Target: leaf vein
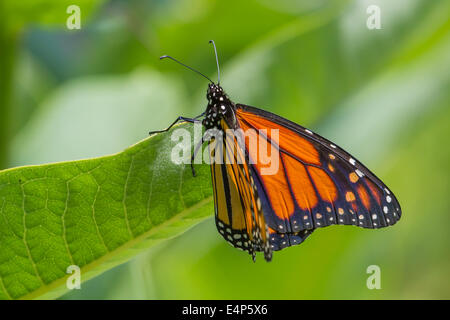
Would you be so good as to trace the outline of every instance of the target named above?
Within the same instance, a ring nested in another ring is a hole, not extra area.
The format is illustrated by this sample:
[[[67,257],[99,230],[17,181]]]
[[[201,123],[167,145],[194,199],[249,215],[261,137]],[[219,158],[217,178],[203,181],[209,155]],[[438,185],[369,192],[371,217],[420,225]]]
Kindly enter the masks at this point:
[[[22,193],[22,208],[23,212],[22,221],[24,230],[23,233],[23,242],[25,246],[27,253],[29,259],[31,263],[35,273],[40,282],[44,285],[45,285],[45,283],[41,277],[37,268],[37,266],[31,254],[31,252],[28,243],[26,239],[27,232],[26,223],[26,218],[25,201],[25,197],[26,197],[24,189],[23,184],[20,184],[21,189]]]
[[[133,167],[134,157],[135,156],[131,155],[130,165],[128,170],[124,188],[123,201],[122,200],[123,205],[125,221],[126,223],[127,229],[132,240],[134,237],[134,236],[130,227],[129,222],[127,208],[126,204],[126,200],[128,185],[130,174],[132,170]]]
[[[97,189],[92,206],[92,214],[97,233],[101,241],[107,252],[110,252],[109,248],[107,247],[103,237],[99,229],[98,222],[97,224],[95,213],[95,206],[97,199],[99,193],[101,188],[97,181],[96,181],[94,177],[94,181],[95,180],[97,185]]]

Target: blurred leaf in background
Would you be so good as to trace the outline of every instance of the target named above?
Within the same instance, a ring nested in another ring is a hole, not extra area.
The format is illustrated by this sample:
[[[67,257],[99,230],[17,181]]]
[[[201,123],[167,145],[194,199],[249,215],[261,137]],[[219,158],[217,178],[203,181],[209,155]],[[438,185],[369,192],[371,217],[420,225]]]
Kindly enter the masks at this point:
[[[246,254],[232,248],[221,239],[211,217],[176,239],[166,242],[126,263],[82,284],[82,290],[73,291],[62,297],[67,299],[90,298],[254,299],[450,298],[449,201],[450,154],[444,146],[449,133],[450,31],[449,2],[420,0],[406,1],[296,1],[295,6],[289,1],[250,0],[212,1],[205,0],[153,1],[148,0],[80,2],[83,19],[82,29],[77,31],[65,29],[66,1],[33,1],[35,7],[0,2],[8,11],[0,39],[1,77],[0,119],[1,129],[0,153],[11,166],[76,159],[116,152],[146,136],[147,131],[165,128],[177,115],[196,116],[206,107],[204,78],[157,57],[168,53],[213,77],[216,71],[213,54],[207,41],[213,38],[218,46],[223,86],[233,100],[266,109],[312,129],[346,148],[388,184],[396,194],[404,212],[402,220],[392,228],[373,231],[337,226],[318,231],[302,245],[275,253],[273,262],[268,264],[259,259],[255,265]],[[380,6],[382,27],[379,31],[366,29],[367,7],[372,4]],[[374,264],[381,267],[382,290],[368,290],[366,268]]]

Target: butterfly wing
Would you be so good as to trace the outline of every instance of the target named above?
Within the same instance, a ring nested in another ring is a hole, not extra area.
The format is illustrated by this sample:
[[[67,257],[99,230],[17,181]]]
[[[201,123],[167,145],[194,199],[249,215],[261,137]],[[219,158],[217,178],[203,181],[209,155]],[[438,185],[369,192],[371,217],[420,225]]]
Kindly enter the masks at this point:
[[[309,235],[314,229],[335,224],[354,225],[366,228],[379,228],[395,224],[401,218],[401,208],[396,198],[386,185],[357,160],[335,144],[305,128],[269,112],[239,103],[236,107],[236,117],[239,125],[244,131],[253,130],[257,133],[247,135],[246,146],[253,163],[251,167],[259,183],[260,198],[263,199],[265,220],[269,227],[271,243],[276,250],[295,244]],[[261,140],[276,151],[274,159],[278,161],[278,170],[273,174],[264,174],[265,165],[260,160],[260,155],[249,145],[261,143]],[[286,237],[296,233],[301,237],[295,241],[286,241]],[[277,138],[273,129],[278,129]]]
[[[264,251],[265,259],[270,262],[272,255],[272,251],[270,248],[268,238],[268,228],[265,222],[258,191],[251,171],[246,161],[245,152],[239,145],[237,141],[237,137],[231,132],[226,129],[230,129],[223,119],[221,125],[224,130],[224,136],[212,139],[209,145],[210,151],[210,155],[213,160],[211,164],[211,174],[214,193],[215,215],[216,225],[219,232],[230,244],[237,248],[247,251],[255,258],[255,251]]]

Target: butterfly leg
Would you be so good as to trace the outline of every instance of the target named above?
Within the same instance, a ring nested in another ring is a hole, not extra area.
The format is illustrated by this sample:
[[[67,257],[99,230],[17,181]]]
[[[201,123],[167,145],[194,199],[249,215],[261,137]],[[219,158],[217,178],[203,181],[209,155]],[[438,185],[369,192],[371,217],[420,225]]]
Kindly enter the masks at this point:
[[[210,132],[208,131],[206,131],[202,137],[200,142],[195,146],[194,151],[192,154],[191,159],[191,167],[192,173],[194,177],[196,176],[195,169],[193,165],[194,164],[194,160],[197,154],[200,150],[203,144],[206,142],[210,141],[210,140],[212,137]]]
[[[196,175],[195,169],[193,165],[194,164],[194,160],[197,154],[200,150],[205,141],[204,136],[202,136],[201,141],[196,145],[193,154],[192,152],[191,161],[191,168],[193,176],[195,177]]]
[[[201,114],[193,118],[188,118],[180,116],[167,128],[162,130],[155,131],[151,131],[150,130],[149,135],[157,133],[161,133],[169,131],[174,125],[181,121],[183,121],[191,123],[199,122],[198,118],[199,118],[205,115],[205,111]]]

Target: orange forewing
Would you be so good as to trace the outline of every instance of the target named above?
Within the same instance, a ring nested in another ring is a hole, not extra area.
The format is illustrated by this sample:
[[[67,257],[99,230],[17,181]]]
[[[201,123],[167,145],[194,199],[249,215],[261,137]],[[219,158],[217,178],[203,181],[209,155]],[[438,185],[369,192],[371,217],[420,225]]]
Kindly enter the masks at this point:
[[[335,185],[331,179],[325,171],[319,168],[315,167],[308,167],[311,176],[314,181],[315,185],[320,196],[323,200],[332,203],[337,199],[337,190]]]
[[[274,129],[279,130],[279,142],[274,142],[279,144],[282,149],[303,161],[306,163],[311,164],[320,165],[319,153],[309,141],[298,135],[293,135],[292,131],[276,124],[268,120],[248,112],[239,110],[237,114],[242,129],[246,130],[250,128],[249,125],[250,125],[257,130],[267,129],[268,138],[271,139],[272,134],[270,130]]]
[[[283,154],[282,157],[285,168],[288,176],[290,184],[293,188],[293,192],[296,200],[301,209],[307,210],[311,209],[317,205],[318,201],[313,185],[312,185],[307,172],[304,165],[292,158],[288,157]]]
[[[358,192],[358,194],[364,206],[367,210],[370,210],[370,200],[369,195],[363,185],[359,185],[357,190]]]

